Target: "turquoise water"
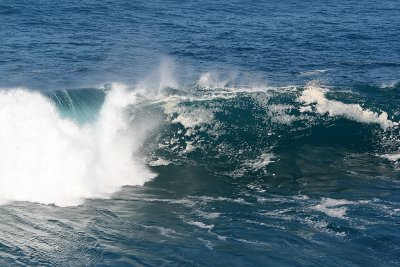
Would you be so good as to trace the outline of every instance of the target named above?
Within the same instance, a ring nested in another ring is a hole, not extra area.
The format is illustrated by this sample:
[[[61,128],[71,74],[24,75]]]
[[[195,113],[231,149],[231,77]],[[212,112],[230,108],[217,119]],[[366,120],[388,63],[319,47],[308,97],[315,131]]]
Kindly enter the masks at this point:
[[[399,95],[400,51],[397,44],[400,31],[398,1],[297,1],[273,2],[221,1],[217,2],[141,1],[98,2],[85,0],[55,3],[48,1],[0,2],[0,126],[0,266],[7,266],[387,266],[399,265],[400,171]]]

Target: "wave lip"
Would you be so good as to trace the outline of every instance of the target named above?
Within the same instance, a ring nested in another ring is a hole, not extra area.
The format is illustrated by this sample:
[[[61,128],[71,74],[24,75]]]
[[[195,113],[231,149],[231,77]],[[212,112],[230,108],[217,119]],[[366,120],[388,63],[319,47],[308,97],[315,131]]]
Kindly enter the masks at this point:
[[[147,167],[133,156],[144,137],[134,132],[124,111],[128,105],[135,104],[136,96],[123,85],[115,84],[112,89],[107,95],[98,118],[95,122],[81,126],[71,120],[61,117],[54,103],[40,93],[19,88],[0,91],[0,148],[0,202],[4,203],[10,201],[27,201],[66,206],[81,204],[85,198],[106,197],[124,185],[141,185],[155,176]]]

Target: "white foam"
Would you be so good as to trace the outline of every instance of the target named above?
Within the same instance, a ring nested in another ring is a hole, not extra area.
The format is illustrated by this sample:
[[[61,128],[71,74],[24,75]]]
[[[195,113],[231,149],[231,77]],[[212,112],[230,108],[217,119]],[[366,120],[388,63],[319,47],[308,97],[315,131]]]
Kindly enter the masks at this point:
[[[247,205],[252,205],[251,203],[247,202],[242,198],[233,198],[219,197],[201,196],[202,197],[197,197],[202,201],[206,202],[223,201]]]
[[[152,226],[142,225],[143,228],[148,229],[154,229],[159,231],[161,235],[166,237],[173,238],[173,237],[178,235],[180,234],[175,231],[174,230],[163,227],[157,226]]]
[[[210,250],[213,250],[214,245],[211,241],[203,239],[204,238],[198,238],[196,239],[204,243],[205,247]]]
[[[390,161],[395,162],[400,160],[400,154],[386,154],[379,156],[383,158],[384,158]]]
[[[323,220],[321,221],[316,220],[313,218],[308,217],[304,219],[300,219],[301,222],[311,227],[320,232],[328,234],[333,235],[339,238],[344,238],[346,237],[346,233],[344,232],[340,232],[334,231],[328,228],[329,224],[329,223]]]
[[[290,124],[294,121],[298,119],[298,117],[293,115],[289,115],[288,112],[290,112],[290,110],[294,108],[293,106],[289,105],[278,105],[270,104],[272,105],[268,105],[268,107],[267,111],[270,117],[272,122],[275,122],[288,125]]]
[[[274,162],[275,156],[273,153],[263,153],[259,158],[259,159],[254,162],[250,164],[253,169],[257,170],[265,167],[271,163]]]
[[[153,160],[147,163],[151,166],[166,166],[171,164],[172,162],[163,158],[158,158],[154,160]]]
[[[164,110],[165,114],[176,117],[171,121],[174,123],[179,123],[186,128],[192,128],[203,124],[207,124],[211,122],[214,118],[214,114],[213,110],[203,108],[193,107],[179,106],[179,102],[175,101],[170,101],[165,103]]]
[[[346,205],[353,204],[353,202],[341,199],[337,200],[337,199],[326,198],[322,198],[321,202],[318,204],[312,207],[312,209],[322,212],[331,217],[339,218],[343,219],[346,214],[347,210],[347,208],[342,206]]]
[[[382,83],[380,87],[382,89],[392,89],[399,85],[399,81],[390,81],[388,82]]]
[[[202,222],[194,221],[187,221],[188,224],[198,227],[199,228],[212,230],[210,229],[214,228],[214,225],[213,224],[209,225],[206,224]]]
[[[179,99],[170,99],[164,103],[164,113],[168,116],[167,119],[169,122],[182,125],[185,129],[185,131],[179,130],[179,134],[185,133],[184,135],[191,138],[186,139],[185,142],[184,149],[180,153],[181,155],[191,153],[199,147],[199,142],[201,142],[197,135],[198,132],[203,132],[207,131],[208,134],[213,135],[217,135],[217,131],[219,124],[214,122],[214,112],[219,110],[216,108],[209,109],[200,107],[182,105]],[[179,148],[180,139],[171,139],[170,145],[176,144]]]
[[[222,213],[216,212],[207,212],[199,210],[196,210],[196,214],[206,219],[214,219],[218,218],[221,214]]]
[[[81,204],[84,198],[107,197],[124,185],[141,185],[155,176],[141,161],[135,160],[134,155],[146,135],[147,129],[135,130],[129,122],[124,112],[128,105],[135,104],[136,96],[124,86],[119,84],[114,84],[112,90],[108,92],[97,122],[91,125],[80,126],[70,120],[60,117],[54,104],[41,94],[23,89],[0,90],[0,201],[28,201],[65,206]]]
[[[320,74],[330,71],[332,69],[315,69],[317,70],[313,70],[301,72],[300,73],[301,76],[309,76],[313,75]]]
[[[363,109],[360,105],[356,104],[346,104],[339,101],[333,100],[329,100],[325,97],[325,93],[328,92],[328,89],[320,87],[316,83],[310,82],[302,93],[298,100],[306,105],[306,107],[302,107],[302,111],[309,111],[308,106],[312,106],[318,113],[323,114],[328,114],[331,116],[340,116],[363,123],[374,123],[379,124],[381,128],[385,130],[399,124],[396,122],[394,122],[388,119],[388,115],[385,111],[380,114],[375,112],[368,109]]]
[[[264,189],[263,188],[261,185],[255,184],[252,183],[252,184],[247,185],[247,189],[248,188],[255,191],[259,193],[263,193],[267,191]]]
[[[326,206],[322,205],[316,205],[314,208],[315,210],[320,211],[331,217],[340,218],[344,218],[345,215],[347,211],[347,209],[346,207],[332,208],[327,208]]]
[[[262,153],[257,159],[253,160],[249,160],[244,163],[244,168],[242,168],[240,175],[242,175],[250,169],[255,171],[260,170],[266,171],[265,167],[272,163],[276,161],[274,159],[277,157],[272,153]]]
[[[299,110],[301,110],[299,111],[303,113],[306,112],[312,112],[312,107],[310,106],[301,106]]]

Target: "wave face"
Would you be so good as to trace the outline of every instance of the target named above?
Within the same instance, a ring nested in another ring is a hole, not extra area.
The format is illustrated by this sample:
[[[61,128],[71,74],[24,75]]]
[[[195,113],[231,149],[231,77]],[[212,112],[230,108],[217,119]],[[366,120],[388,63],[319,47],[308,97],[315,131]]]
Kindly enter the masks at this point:
[[[398,154],[398,114],[389,108],[390,115],[376,103],[350,92],[335,92],[313,81],[302,87],[228,87],[222,83],[209,80],[209,73],[200,78],[198,83],[191,88],[183,90],[169,87],[163,93],[150,94],[143,90],[127,89],[126,85],[114,84],[106,91],[98,89],[65,90],[44,94],[23,89],[2,90],[0,95],[1,113],[0,122],[7,131],[1,131],[1,201],[30,201],[63,206],[81,204],[84,198],[106,197],[124,185],[141,185],[155,176],[146,166],[142,158],[151,166],[166,164],[189,164],[204,167],[214,172],[235,177],[253,175],[281,157],[280,153],[297,145],[307,143],[322,146],[336,146],[376,155],[397,162]]]
[[[296,264],[299,258],[306,261],[304,249],[313,253],[321,252],[321,242],[328,251],[334,248],[342,254],[355,246],[363,248],[351,257],[337,258],[342,264],[381,264],[383,259],[393,265],[398,263],[395,252],[398,246],[391,246],[396,237],[385,231],[395,232],[400,208],[399,195],[393,190],[399,187],[400,169],[398,87],[328,87],[317,81],[311,81],[302,86],[283,86],[241,85],[230,80],[218,80],[214,74],[205,73],[193,85],[178,86],[174,79],[131,87],[121,84],[110,84],[98,89],[81,89],[41,92],[24,89],[0,90],[0,193],[1,199],[0,212],[5,215],[0,242],[7,257],[0,259],[7,266],[16,254],[12,247],[18,247],[20,261],[28,265],[38,261],[45,265],[86,265],[123,263],[161,265],[167,258],[186,265],[195,261],[206,265],[237,260],[236,253],[252,254],[255,250],[261,252],[245,262],[256,265],[266,261],[279,265],[286,262],[274,256],[280,253],[282,240],[289,240],[292,247],[287,249],[292,259],[285,264]],[[185,244],[210,252],[210,257],[201,257]],[[376,245],[382,246],[372,256],[363,252]],[[391,242],[377,241],[373,235],[377,231]],[[32,247],[25,246],[27,230],[34,241]],[[228,246],[231,256],[221,260],[221,251]],[[323,257],[315,263],[322,264],[327,260]],[[375,225],[384,225],[384,229],[377,229]],[[15,224],[26,230],[18,231]]]
[[[0,123],[3,129],[0,133],[0,145],[2,149],[0,155],[0,201],[30,201],[63,206],[81,204],[84,198],[100,197],[110,194],[124,185],[140,185],[154,177],[153,173],[145,167],[143,163],[133,158],[144,136],[151,128],[136,130],[134,125],[130,125],[125,109],[137,101],[135,96],[127,91],[124,86],[115,85],[112,91],[107,94],[102,105],[95,122],[80,125],[72,119],[61,116],[54,99],[61,100],[53,95],[53,100],[40,93],[21,89],[1,90],[0,95]],[[74,108],[82,109],[85,104],[85,99],[71,100],[69,92],[64,92],[65,100],[71,110],[79,113],[74,115],[80,117],[80,112]]]
[[[145,149],[150,159],[176,163],[200,165],[215,172],[235,176],[245,176],[261,170],[271,162],[275,161],[293,148],[306,144],[318,146],[335,146],[373,155],[396,155],[398,151],[398,128],[399,115],[395,106],[387,105],[354,91],[345,91],[327,87],[311,81],[304,86],[270,87],[260,86],[231,87],[218,83],[204,82],[208,74],[204,74],[194,87],[188,91],[177,91],[167,94],[151,107],[154,114],[162,114],[164,123],[160,126],[163,130],[147,141]],[[385,92],[390,95],[398,92]]]

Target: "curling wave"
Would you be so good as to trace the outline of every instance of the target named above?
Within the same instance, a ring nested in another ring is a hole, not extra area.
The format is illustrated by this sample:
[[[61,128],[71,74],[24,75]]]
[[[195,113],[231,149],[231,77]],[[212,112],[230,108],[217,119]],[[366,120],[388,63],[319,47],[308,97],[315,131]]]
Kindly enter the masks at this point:
[[[102,90],[96,89],[63,90],[45,94],[24,89],[0,90],[0,147],[0,201],[29,201],[64,206],[80,204],[86,198],[97,198],[108,197],[123,185],[141,185],[156,176],[147,166],[180,164],[200,166],[217,173],[235,177],[247,176],[260,177],[268,173],[268,168],[294,147],[307,143],[331,147],[339,147],[390,159],[384,155],[398,155],[399,139],[396,108],[390,106],[388,112],[370,99],[356,93],[331,90],[312,81],[303,87],[231,86],[228,81],[219,82],[213,75],[205,74],[190,88],[165,86],[155,94],[147,93],[143,85],[136,90],[121,84],[113,84]],[[390,157],[397,165],[398,157]]]

